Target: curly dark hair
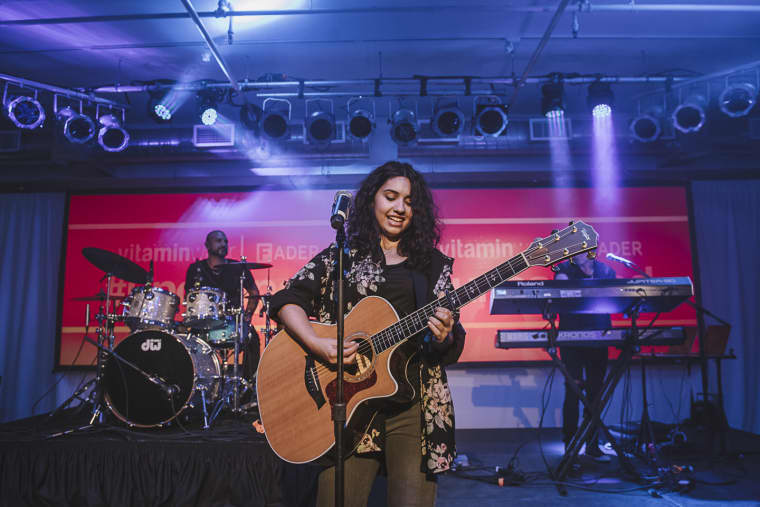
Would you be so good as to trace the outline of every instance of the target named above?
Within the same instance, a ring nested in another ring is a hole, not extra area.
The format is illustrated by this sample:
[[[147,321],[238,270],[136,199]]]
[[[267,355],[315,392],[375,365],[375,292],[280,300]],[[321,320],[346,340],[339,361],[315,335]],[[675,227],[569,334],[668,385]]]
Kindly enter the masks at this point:
[[[397,161],[389,161],[373,170],[363,181],[353,201],[353,213],[349,215],[347,230],[348,241],[350,246],[357,249],[360,256],[370,254],[375,260],[381,260],[383,255],[380,243],[381,230],[374,215],[374,199],[377,192],[388,179],[401,176],[407,178],[411,185],[411,206],[413,211],[410,225],[402,234],[399,245],[399,254],[408,258],[410,268],[424,268],[430,261],[433,250],[439,242],[441,228],[437,210],[430,189],[421,174],[414,169],[410,164]]]

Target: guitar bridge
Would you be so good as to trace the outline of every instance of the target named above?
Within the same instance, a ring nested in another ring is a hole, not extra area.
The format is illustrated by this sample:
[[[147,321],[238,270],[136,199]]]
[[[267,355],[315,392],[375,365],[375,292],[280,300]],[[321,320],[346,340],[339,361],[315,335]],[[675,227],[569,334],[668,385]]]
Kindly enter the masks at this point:
[[[306,363],[304,380],[306,388],[309,394],[315,402],[319,410],[326,402],[321,390],[321,387],[314,359],[310,356],[306,356]]]

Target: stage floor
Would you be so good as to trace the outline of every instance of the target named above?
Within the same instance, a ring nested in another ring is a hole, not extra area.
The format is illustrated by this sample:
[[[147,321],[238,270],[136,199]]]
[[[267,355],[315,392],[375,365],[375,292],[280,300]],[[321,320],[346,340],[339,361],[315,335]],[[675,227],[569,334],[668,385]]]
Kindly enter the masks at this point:
[[[220,418],[208,432],[189,424],[158,430],[130,430],[119,424],[90,428],[50,438],[52,434],[86,425],[87,415],[69,411],[52,418],[42,416],[0,425],[0,505],[106,505],[110,506],[191,505],[311,506],[314,498],[317,467],[288,465],[277,458],[251,424],[251,417]],[[580,456],[580,470],[567,480],[568,495],[563,497],[549,480],[541,450],[547,462],[554,467],[562,456],[563,448],[558,429],[542,429],[540,449],[535,429],[494,430],[458,430],[457,449],[468,458],[469,465],[439,478],[437,507],[502,506],[526,501],[534,505],[601,506],[625,505],[738,506],[760,506],[760,436],[734,431],[728,433],[726,455],[711,458],[705,454],[700,432],[686,432],[693,441],[676,450],[662,449],[659,455],[660,465],[691,465],[694,469],[694,488],[683,494],[656,486],[652,481],[639,483],[622,475],[616,457],[602,465]],[[496,466],[506,470],[511,460],[522,484],[497,486]],[[381,476],[375,483],[369,506],[385,505],[385,481]],[[639,459],[633,461],[644,477],[657,475]],[[652,496],[655,490],[666,499]]]

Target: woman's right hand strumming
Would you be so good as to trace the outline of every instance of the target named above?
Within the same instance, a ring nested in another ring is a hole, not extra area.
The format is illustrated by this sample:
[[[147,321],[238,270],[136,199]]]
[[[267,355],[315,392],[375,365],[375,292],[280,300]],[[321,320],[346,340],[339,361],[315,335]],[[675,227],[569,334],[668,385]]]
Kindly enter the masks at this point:
[[[278,317],[292,336],[298,340],[315,356],[325,362],[331,364],[337,364],[337,341],[333,339],[320,337],[316,335],[304,310],[300,306],[293,304],[287,304],[282,307],[278,313]],[[344,341],[344,364],[354,363],[355,355],[358,349],[358,343],[352,340]]]

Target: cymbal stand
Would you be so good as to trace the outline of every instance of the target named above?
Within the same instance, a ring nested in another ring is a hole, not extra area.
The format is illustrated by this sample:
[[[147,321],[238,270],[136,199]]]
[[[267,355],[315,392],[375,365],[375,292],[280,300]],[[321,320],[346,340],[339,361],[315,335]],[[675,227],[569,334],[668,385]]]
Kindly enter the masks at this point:
[[[244,335],[244,320],[245,316],[244,307],[244,298],[243,293],[245,277],[245,271],[244,267],[241,271],[239,282],[239,288],[240,292],[239,307],[233,311],[235,315],[235,331],[232,337],[234,341],[233,358],[233,373],[231,377],[225,377],[225,387],[222,395],[214,408],[209,421],[213,422],[219,414],[224,405],[230,405],[233,413],[237,414],[243,411],[240,406],[240,398],[250,387],[247,381],[239,376],[239,355],[241,351],[241,345]],[[246,263],[246,257],[241,255],[241,262]],[[227,384],[230,384],[230,391],[227,390]],[[229,400],[230,396],[232,400],[231,404]]]
[[[47,438],[51,438],[90,428],[96,424],[105,424],[105,413],[103,383],[103,378],[105,362],[104,353],[112,351],[115,337],[113,330],[116,316],[110,313],[111,298],[110,298],[112,273],[107,273],[101,280],[106,279],[106,293],[105,306],[101,306],[94,318],[99,322],[96,330],[97,342],[93,341],[87,336],[89,328],[89,304],[86,312],[85,335],[83,339],[90,342],[97,347],[96,356],[96,376],[74,392],[63,404],[50,413],[49,418],[53,417],[68,406],[74,399],[78,399],[84,403],[92,404],[91,417],[87,425],[81,427],[50,435]],[[86,398],[81,397],[87,390],[91,390]],[[108,347],[103,346],[108,339]]]
[[[99,313],[95,316],[100,326],[96,329],[98,348],[96,357],[97,361],[96,372],[95,388],[93,392],[95,396],[92,411],[92,415],[89,424],[94,424],[96,418],[99,424],[105,423],[105,414],[103,410],[104,401],[103,384],[103,380],[105,361],[103,349],[105,340],[108,340],[108,350],[112,352],[114,343],[114,317],[110,312],[110,306],[111,302],[110,298],[112,273],[108,272],[104,277],[106,281],[106,289],[105,312],[103,313],[104,308],[102,306]]]
[[[270,314],[271,288],[272,287],[268,287],[267,293],[261,297],[262,301],[262,308],[259,315],[261,317],[263,316],[265,320],[264,335],[265,338],[264,345],[266,348],[271,340],[272,332]]]

